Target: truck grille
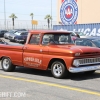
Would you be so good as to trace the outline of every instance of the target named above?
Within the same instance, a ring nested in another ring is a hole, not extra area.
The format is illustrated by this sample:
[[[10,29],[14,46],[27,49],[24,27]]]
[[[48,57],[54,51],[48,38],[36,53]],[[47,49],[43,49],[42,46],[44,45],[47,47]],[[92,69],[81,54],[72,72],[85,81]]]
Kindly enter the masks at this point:
[[[100,55],[100,52],[87,52],[80,55],[83,56],[95,56],[98,55],[96,56]]]
[[[91,58],[79,59],[80,65],[84,65],[91,64],[96,64],[100,63],[100,57],[96,58]]]

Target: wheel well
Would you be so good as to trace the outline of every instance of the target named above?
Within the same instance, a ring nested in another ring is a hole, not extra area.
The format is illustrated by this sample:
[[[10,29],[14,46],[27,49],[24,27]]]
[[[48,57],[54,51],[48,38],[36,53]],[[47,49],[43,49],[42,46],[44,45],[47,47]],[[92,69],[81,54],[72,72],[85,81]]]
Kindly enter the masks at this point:
[[[3,58],[9,58],[11,60],[9,57],[3,56],[0,58],[1,61]]]
[[[1,60],[6,56],[2,56],[0,59]]]
[[[63,59],[58,58],[54,58],[52,59],[51,59],[48,65],[48,69],[52,69],[51,68],[52,63],[56,61],[61,61],[66,67],[66,65]]]

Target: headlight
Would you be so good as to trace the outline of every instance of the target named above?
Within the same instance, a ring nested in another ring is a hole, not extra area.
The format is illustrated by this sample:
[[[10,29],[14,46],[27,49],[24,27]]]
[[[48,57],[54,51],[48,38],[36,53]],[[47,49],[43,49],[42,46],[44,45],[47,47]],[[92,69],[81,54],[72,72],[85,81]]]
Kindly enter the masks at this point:
[[[78,67],[80,63],[79,64],[79,60],[74,60],[73,63],[74,66]]]

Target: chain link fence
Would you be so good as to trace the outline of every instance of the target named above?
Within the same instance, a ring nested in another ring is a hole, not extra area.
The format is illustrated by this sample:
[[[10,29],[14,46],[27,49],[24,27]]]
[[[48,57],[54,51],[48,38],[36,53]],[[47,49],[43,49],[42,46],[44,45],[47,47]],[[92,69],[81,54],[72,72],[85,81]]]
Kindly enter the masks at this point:
[[[31,24],[31,20],[17,20],[16,18],[14,22],[14,29],[26,29],[29,30],[32,29],[32,24]],[[12,20],[6,20],[6,24],[5,24],[5,20],[4,19],[0,19],[0,31],[1,29],[7,29],[7,30],[13,29]],[[38,20],[38,25],[33,25],[33,29],[48,29],[48,25],[46,20],[45,21],[42,21],[42,20]],[[56,21],[52,21],[52,25],[51,25],[51,21],[50,24],[49,24],[50,28],[49,29],[52,29],[53,25],[56,25]],[[52,27],[51,26],[52,26]]]

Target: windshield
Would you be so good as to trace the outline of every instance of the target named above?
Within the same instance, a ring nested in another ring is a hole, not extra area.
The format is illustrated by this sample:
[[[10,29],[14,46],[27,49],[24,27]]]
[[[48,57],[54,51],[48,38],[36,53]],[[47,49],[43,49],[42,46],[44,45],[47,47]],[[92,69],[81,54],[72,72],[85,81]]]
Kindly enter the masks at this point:
[[[100,40],[96,39],[94,40],[92,40],[94,44],[98,47],[100,47]]]
[[[19,35],[22,33],[17,32],[13,34]]]
[[[53,44],[58,44],[56,45],[63,44],[73,44],[74,43],[72,39],[71,38],[70,34],[66,33],[68,34],[63,33],[65,34],[61,33],[62,34],[58,33],[60,34],[45,34],[43,37],[42,44],[43,44],[47,45],[48,43]]]

